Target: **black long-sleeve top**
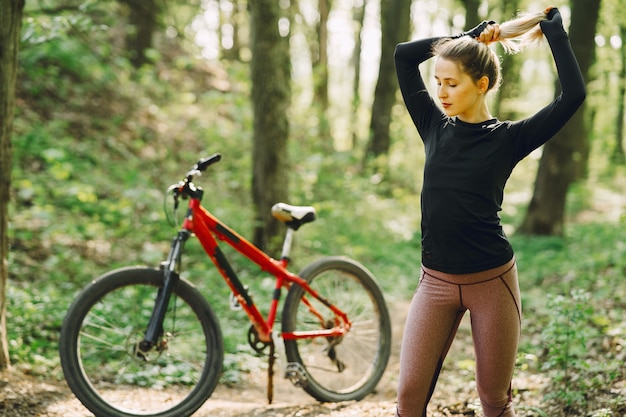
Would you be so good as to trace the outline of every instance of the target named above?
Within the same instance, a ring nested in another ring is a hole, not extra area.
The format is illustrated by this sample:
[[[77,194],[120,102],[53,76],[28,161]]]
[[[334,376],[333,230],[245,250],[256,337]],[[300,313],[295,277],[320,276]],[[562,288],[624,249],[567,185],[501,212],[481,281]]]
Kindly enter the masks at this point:
[[[426,267],[443,272],[459,274],[476,272],[497,267],[509,261],[513,256],[513,250],[502,228],[499,216],[506,182],[517,163],[556,134],[578,109],[586,96],[584,81],[563,26],[551,24],[542,27],[553,54],[562,90],[561,94],[531,117],[518,121],[501,121],[493,119],[475,125],[445,115],[429,94],[417,66],[432,56],[432,44],[440,38],[423,39],[397,45],[395,52],[395,63],[400,88],[408,111],[424,143],[426,158],[421,196],[422,262]]]

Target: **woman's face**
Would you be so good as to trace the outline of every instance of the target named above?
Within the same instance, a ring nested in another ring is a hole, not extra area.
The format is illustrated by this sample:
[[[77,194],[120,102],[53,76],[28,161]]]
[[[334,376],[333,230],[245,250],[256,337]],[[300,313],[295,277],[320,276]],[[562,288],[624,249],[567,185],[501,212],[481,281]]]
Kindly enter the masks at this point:
[[[437,94],[444,112],[447,116],[451,117],[458,116],[461,120],[472,123],[483,121],[475,119],[480,117],[480,113],[484,104],[484,91],[487,91],[482,85],[481,80],[477,83],[466,73],[461,68],[456,62],[448,59],[438,57],[435,64],[435,77],[437,84]]]

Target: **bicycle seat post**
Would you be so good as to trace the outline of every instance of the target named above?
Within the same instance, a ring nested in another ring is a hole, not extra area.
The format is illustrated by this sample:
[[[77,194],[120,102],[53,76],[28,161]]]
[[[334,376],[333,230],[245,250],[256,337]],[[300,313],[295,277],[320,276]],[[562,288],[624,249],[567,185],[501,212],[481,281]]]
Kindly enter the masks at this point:
[[[294,228],[288,227],[287,226],[286,231],[285,238],[283,244],[281,256],[281,260],[284,261],[288,262],[290,259],[290,253],[292,245],[293,240],[293,236],[295,232]]]

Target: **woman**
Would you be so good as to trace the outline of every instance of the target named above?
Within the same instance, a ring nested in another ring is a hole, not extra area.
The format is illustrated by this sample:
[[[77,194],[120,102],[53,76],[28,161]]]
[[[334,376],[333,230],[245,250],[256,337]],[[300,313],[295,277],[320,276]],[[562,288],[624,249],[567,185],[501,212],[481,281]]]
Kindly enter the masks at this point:
[[[470,31],[451,38],[433,38],[398,44],[395,53],[396,69],[400,87],[407,109],[424,143],[426,155],[421,203],[422,209],[422,270],[419,284],[412,301],[406,324],[401,350],[397,417],[424,417],[445,357],[464,313],[469,309],[476,357],[476,383],[485,417],[515,416],[511,395],[511,383],[521,326],[521,306],[514,253],[501,226],[499,216],[506,181],[517,163],[552,137],[571,117],[583,102],[586,94],[584,82],[557,9],[549,8],[542,12],[500,24],[485,22]],[[509,53],[544,35],[547,39],[553,54],[562,88],[561,94],[551,103],[529,118],[519,121],[499,121],[490,114],[486,99],[487,93],[497,88],[500,81],[499,59],[487,44],[500,41]],[[435,75],[439,105],[428,93],[417,65],[436,55]]]

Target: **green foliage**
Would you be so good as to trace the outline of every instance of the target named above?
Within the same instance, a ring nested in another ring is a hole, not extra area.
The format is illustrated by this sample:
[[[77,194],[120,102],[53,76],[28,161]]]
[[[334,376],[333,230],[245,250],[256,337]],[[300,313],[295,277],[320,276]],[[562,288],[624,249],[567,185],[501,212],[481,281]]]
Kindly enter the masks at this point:
[[[13,144],[13,198],[11,207],[8,312],[7,317],[12,363],[39,375],[60,375],[57,356],[58,331],[67,308],[77,292],[91,279],[118,266],[136,264],[157,265],[165,256],[175,232],[169,203],[164,211],[165,188],[179,179],[199,157],[221,151],[224,159],[197,180],[206,190],[205,206],[244,236],[250,236],[253,219],[250,200],[252,117],[247,66],[230,62],[227,67],[197,62],[175,44],[156,51],[155,64],[136,71],[113,49],[113,42],[94,42],[114,35],[99,24],[89,29],[76,20],[63,31],[63,19],[39,22],[26,19]],[[564,407],[611,408],[625,399],[623,394],[589,397],[586,392],[624,380],[623,370],[615,365],[624,359],[623,327],[626,308],[626,244],[623,240],[623,224],[602,218],[576,223],[577,214],[592,209],[590,189],[575,188],[568,209],[569,222],[565,238],[511,236],[518,262],[525,315],[521,353],[540,358],[553,384],[547,387],[547,397]],[[419,196],[423,158],[421,144],[398,139],[414,132],[414,128],[395,121],[391,127],[395,139],[389,156],[379,162],[388,169],[364,172],[358,147],[337,153],[316,137],[311,108],[298,112],[291,109],[292,135],[290,143],[290,203],[316,206],[319,219],[297,232],[293,255],[295,271],[322,255],[346,254],[360,261],[378,277],[389,303],[409,300],[418,282],[420,265]],[[243,312],[230,310],[227,288],[195,240],[188,244],[182,274],[206,295],[220,320],[227,350],[224,382],[237,383],[244,373],[261,370],[260,360],[243,347],[249,329]],[[268,306],[273,286],[270,278],[229,249],[222,248],[260,306]],[[505,207],[505,223],[517,225],[526,201],[514,202]],[[514,191],[527,191],[535,171],[529,170],[510,183]],[[66,36],[68,27],[80,37]],[[601,186],[611,188],[608,177]]]
[[[70,300],[67,291],[68,285],[61,280],[57,279],[48,284],[42,279],[38,281],[38,290],[34,291],[33,286],[11,282],[7,289],[7,307],[8,311],[9,347],[12,359],[19,367],[27,369],[31,373],[37,375],[53,375],[59,378],[59,361],[57,355],[51,350],[57,347],[58,335],[64,315],[64,311],[69,304]]]
[[[569,225],[565,238],[514,236],[512,240],[517,254],[523,303],[526,317],[520,353],[537,359],[542,365],[535,371],[549,376],[550,383],[545,389],[545,399],[562,415],[581,415],[613,402],[605,394],[608,387],[624,378],[623,364],[624,356],[622,352],[624,341],[620,336],[624,323],[626,289],[623,284],[623,277],[626,272],[625,248],[621,238],[623,230],[610,224],[592,224]],[[534,366],[534,362],[526,362],[524,366]],[[618,396],[615,401],[623,401],[623,396]]]
[[[595,328],[587,326],[593,317],[594,309],[590,304],[591,298],[590,294],[579,290],[572,291],[569,297],[561,296],[550,297],[547,306],[553,313],[550,320],[542,333],[542,338],[547,348],[546,359],[541,368],[542,371],[552,371],[552,380],[556,386],[552,392],[548,393],[547,398],[555,398],[563,403],[568,407],[584,407],[587,401],[586,397],[588,390],[592,388],[585,372],[589,371],[590,365],[586,359],[586,355],[590,339],[598,336]]]
[[[550,318],[541,335],[545,351],[541,370],[549,373],[552,384],[545,398],[556,402],[565,411],[581,413],[589,411],[588,407],[599,394],[621,376],[623,363],[604,352],[598,352],[594,345],[606,335],[610,322],[594,308],[594,301],[591,294],[582,290],[574,290],[568,296],[549,296],[547,306],[550,311]]]

